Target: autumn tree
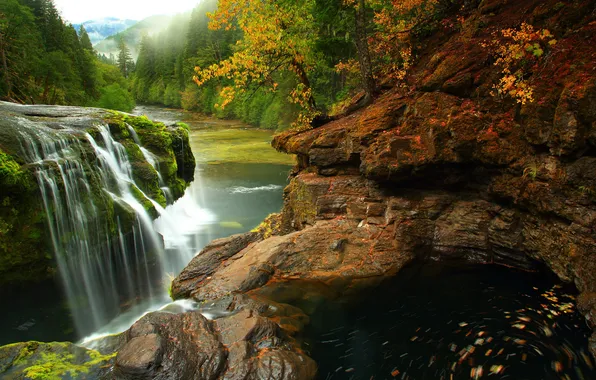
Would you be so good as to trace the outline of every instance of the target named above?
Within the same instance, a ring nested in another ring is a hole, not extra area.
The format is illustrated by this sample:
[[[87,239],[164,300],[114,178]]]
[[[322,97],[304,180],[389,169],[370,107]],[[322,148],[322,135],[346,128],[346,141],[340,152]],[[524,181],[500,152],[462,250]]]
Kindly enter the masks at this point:
[[[195,82],[200,86],[215,78],[226,78],[232,80],[232,84],[224,86],[221,91],[222,103],[217,105],[222,108],[228,105],[238,93],[243,93],[250,86],[259,88],[265,86],[274,91],[279,84],[274,78],[275,74],[282,71],[293,73],[297,83],[291,91],[291,100],[300,106],[302,111],[298,116],[297,125],[307,126],[318,113],[312,91],[309,75],[315,64],[313,48],[315,34],[312,10],[316,0],[302,0],[298,1],[282,0],[275,1],[271,0],[220,0],[218,9],[210,15],[211,20],[209,26],[213,30],[223,29],[228,30],[239,28],[243,33],[243,38],[236,42],[236,50],[232,56],[208,67],[196,67]]]

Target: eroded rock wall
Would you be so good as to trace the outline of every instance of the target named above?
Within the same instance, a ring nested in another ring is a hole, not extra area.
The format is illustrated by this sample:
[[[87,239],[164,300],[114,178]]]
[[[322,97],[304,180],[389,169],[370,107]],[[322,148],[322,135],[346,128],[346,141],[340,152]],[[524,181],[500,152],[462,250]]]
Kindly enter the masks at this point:
[[[563,280],[574,283],[580,291],[579,307],[593,324],[596,312],[596,57],[596,22],[594,1],[569,2],[484,0],[476,3],[457,28],[441,28],[419,47],[418,63],[411,68],[403,86],[397,86],[381,95],[372,105],[323,126],[307,131],[282,133],[274,138],[274,148],[298,156],[298,162],[285,193],[285,204],[272,237],[253,236],[218,259],[216,255],[247,236],[215,243],[194,259],[173,285],[175,297],[209,301],[233,291],[299,305],[305,310],[322,297],[340,296],[378,283],[417,256],[500,264],[530,270],[545,264]],[[523,22],[551,32],[558,41],[545,58],[525,73],[532,87],[534,101],[521,104],[510,98],[492,95],[503,73],[487,43],[501,36],[502,29],[519,27]],[[596,353],[596,334],[591,349]]]

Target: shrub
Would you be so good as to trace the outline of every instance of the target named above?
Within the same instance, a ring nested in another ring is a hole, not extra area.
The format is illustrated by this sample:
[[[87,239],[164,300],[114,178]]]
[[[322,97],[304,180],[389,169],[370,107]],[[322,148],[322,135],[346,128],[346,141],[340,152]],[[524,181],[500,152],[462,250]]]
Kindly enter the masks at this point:
[[[101,94],[100,98],[97,103],[98,107],[121,111],[128,112],[132,111],[135,106],[134,100],[132,96],[127,90],[122,88],[119,84],[115,83],[105,87],[100,90]]]

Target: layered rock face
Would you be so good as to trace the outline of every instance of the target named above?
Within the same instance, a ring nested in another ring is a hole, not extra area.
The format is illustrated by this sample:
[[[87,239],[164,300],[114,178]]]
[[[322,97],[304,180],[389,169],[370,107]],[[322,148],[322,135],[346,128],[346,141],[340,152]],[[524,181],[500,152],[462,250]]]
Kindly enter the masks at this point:
[[[316,129],[300,132],[287,132],[275,137],[273,144],[278,150],[297,155],[299,161],[285,194],[285,209],[256,232],[214,242],[198,255],[173,283],[174,296],[202,301],[217,299],[230,293],[242,293],[255,298],[296,305],[306,311],[331,297],[342,297],[374,285],[397,272],[413,258],[456,259],[510,266],[533,271],[545,264],[564,281],[573,282],[581,293],[578,305],[592,323],[596,322],[596,84],[596,26],[593,2],[586,1],[558,6],[555,1],[493,1],[482,1],[461,24],[460,30],[442,30],[434,34],[407,78],[407,86],[393,88],[382,95],[371,106]],[[522,22],[550,31],[558,40],[548,57],[526,74],[533,87],[534,101],[522,105],[509,98],[498,98],[491,94],[503,75],[486,43],[496,37],[501,29],[518,27]],[[591,347],[596,354],[596,334]]]

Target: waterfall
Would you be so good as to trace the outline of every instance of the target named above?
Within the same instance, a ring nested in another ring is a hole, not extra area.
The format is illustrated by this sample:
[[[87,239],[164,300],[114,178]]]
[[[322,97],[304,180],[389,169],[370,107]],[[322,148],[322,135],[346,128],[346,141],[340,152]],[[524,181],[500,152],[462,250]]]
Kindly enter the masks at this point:
[[[86,335],[99,329],[126,308],[133,308],[142,301],[151,300],[163,303],[168,299],[163,282],[165,273],[177,274],[194,254],[188,245],[180,244],[164,247],[163,240],[169,241],[168,233],[179,236],[175,226],[179,225],[162,207],[142,192],[133,179],[132,166],[125,147],[115,140],[107,126],[99,126],[95,135],[73,129],[51,129],[21,118],[17,127],[22,137],[21,144],[24,155],[34,168],[46,213],[57,264],[78,334]],[[141,146],[136,133],[131,133],[146,159],[159,174],[157,157]],[[152,218],[144,206],[148,199],[160,215],[159,223],[164,238],[158,233]],[[170,203],[171,195],[160,176],[160,185]],[[139,194],[147,199],[139,199]]]
[[[167,186],[164,181],[162,176],[157,157],[151,152],[147,149],[142,146],[139,138],[135,130],[130,126],[127,127],[136,144],[139,145],[141,151],[146,161],[156,170],[160,187],[166,199],[168,204],[173,202],[173,198],[171,190]]]

